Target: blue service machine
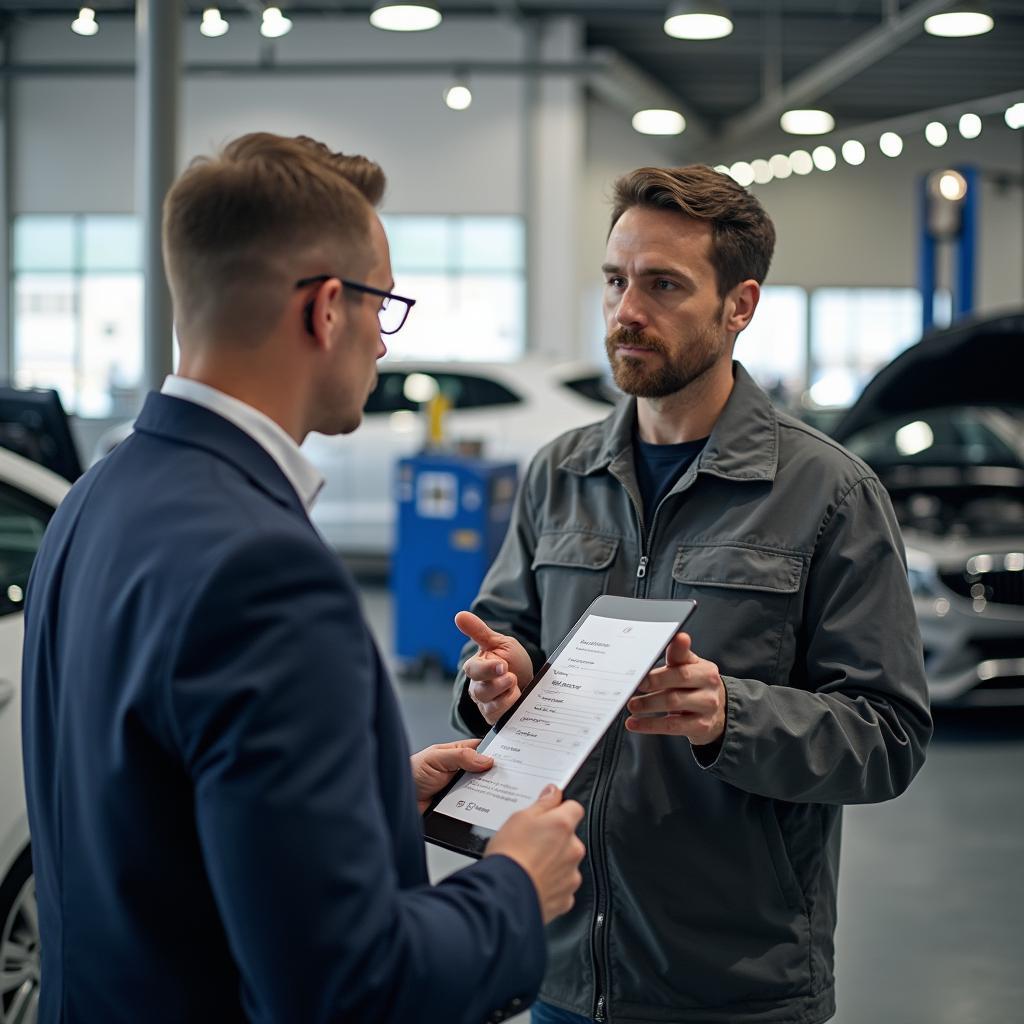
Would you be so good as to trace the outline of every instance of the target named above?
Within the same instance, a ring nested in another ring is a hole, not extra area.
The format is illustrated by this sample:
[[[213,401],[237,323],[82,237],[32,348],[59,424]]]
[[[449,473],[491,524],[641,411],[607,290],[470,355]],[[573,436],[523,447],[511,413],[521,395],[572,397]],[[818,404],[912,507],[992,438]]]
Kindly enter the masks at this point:
[[[395,607],[395,650],[405,672],[422,671],[427,664],[436,664],[448,673],[454,673],[465,638],[452,623],[455,613],[470,606],[500,546],[509,522],[517,487],[517,466],[513,463],[499,463],[456,454],[427,452],[400,461],[397,468],[397,540],[392,562],[391,581]]]

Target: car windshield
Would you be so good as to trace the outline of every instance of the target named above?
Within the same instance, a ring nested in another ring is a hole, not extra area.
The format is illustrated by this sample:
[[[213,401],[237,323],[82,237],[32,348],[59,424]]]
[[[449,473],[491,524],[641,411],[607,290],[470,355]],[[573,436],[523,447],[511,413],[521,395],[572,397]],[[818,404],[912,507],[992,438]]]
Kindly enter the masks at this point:
[[[563,386],[588,399],[608,405],[614,405],[623,396],[606,377],[600,374],[590,374],[563,380]]]
[[[878,471],[898,466],[923,466],[964,467],[990,466],[1024,468],[1024,410],[1003,408],[958,406],[917,411],[885,419],[854,433],[844,441],[845,446]]]

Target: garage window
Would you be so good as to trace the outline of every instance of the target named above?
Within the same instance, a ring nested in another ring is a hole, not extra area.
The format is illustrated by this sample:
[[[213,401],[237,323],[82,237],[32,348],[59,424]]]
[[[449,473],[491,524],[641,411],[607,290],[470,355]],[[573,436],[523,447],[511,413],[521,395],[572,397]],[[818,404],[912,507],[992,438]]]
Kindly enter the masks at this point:
[[[56,388],[67,411],[86,417],[129,416],[136,410],[142,373],[142,349],[143,289],[138,222],[134,216],[34,215],[16,217],[13,230],[13,379],[18,387]]]
[[[387,340],[390,353],[399,358],[481,361],[511,361],[522,356],[525,349],[526,292],[524,223],[521,217],[508,215],[478,216],[383,215],[390,242],[393,267],[399,292],[417,298],[417,304],[402,331]]]
[[[143,286],[139,221],[132,215],[23,215],[14,219],[12,278],[13,331],[12,376],[17,386],[57,388],[65,409],[82,417],[130,417],[138,410],[143,368]],[[392,356],[425,359],[503,361],[519,358],[525,350],[526,283],[525,274],[525,231],[521,216],[456,216],[386,215],[397,292],[417,298],[417,306],[400,333],[387,339]]]

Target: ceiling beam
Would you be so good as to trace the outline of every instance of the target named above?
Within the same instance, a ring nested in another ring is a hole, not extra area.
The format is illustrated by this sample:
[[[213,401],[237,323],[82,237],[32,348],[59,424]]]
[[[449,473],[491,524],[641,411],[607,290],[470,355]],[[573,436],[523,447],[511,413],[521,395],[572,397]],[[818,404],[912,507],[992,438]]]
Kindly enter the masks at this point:
[[[775,122],[782,112],[811,103],[873,65],[921,33],[924,19],[950,6],[950,0],[920,0],[909,8],[887,18],[879,25],[800,74],[781,87],[765,95],[755,105],[726,121],[720,142],[737,142]]]
[[[588,58],[599,66],[587,79],[592,91],[606,102],[627,114],[630,118],[641,109],[671,109],[683,114],[687,128],[679,141],[685,141],[687,148],[698,146],[708,138],[708,127],[687,105],[685,101],[617,51],[610,48],[593,48],[588,53]]]

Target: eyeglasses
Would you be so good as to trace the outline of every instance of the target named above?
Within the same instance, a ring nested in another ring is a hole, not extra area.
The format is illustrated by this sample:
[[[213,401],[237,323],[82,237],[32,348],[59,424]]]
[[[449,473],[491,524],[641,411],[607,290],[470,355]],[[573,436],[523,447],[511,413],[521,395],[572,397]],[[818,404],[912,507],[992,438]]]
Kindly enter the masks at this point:
[[[344,279],[338,278],[344,288],[381,297],[383,301],[378,312],[381,334],[392,335],[398,332],[404,324],[412,307],[416,303],[415,299],[400,296],[374,287]],[[295,287],[300,288],[329,280],[336,275],[323,274],[305,278],[296,282]],[[312,322],[313,300],[304,307],[304,316],[307,331],[312,332]]]

